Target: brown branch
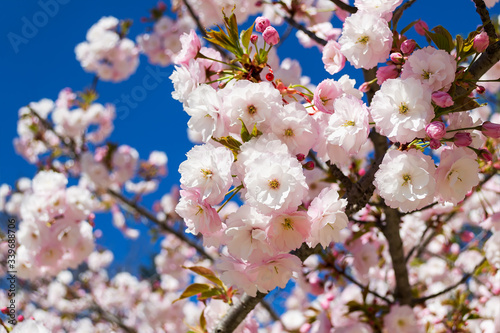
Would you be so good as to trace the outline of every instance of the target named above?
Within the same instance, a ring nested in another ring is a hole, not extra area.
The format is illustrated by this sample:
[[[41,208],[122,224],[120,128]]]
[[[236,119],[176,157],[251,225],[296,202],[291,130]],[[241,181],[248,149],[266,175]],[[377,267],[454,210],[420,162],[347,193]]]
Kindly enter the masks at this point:
[[[240,302],[232,306],[217,325],[213,333],[229,333],[234,331],[238,326],[255,307],[268,294],[266,293],[257,292],[257,295],[254,297],[244,294],[240,300]],[[323,251],[321,246],[319,243],[315,248],[311,248],[304,242],[301,247],[295,251],[291,252],[303,261],[311,255]]]
[[[345,175],[335,164],[330,164],[332,163],[328,162],[327,163],[330,172],[333,176],[339,180],[346,189],[346,191],[350,191],[353,187],[353,183],[350,178]]]
[[[291,17],[284,15],[284,18],[286,22],[295,28],[303,32],[309,37],[319,44],[323,46],[327,45],[327,41],[317,36],[316,34],[309,30],[304,26],[296,21]]]
[[[396,286],[394,294],[396,301],[403,305],[408,305],[412,304],[412,298],[411,287],[409,282],[408,271],[406,265],[402,241],[399,232],[400,215],[398,210],[386,206],[384,210],[386,218],[385,217],[385,222],[380,228],[386,239],[389,245],[389,252],[392,260],[392,264],[396,280]]]
[[[402,16],[403,12],[411,6],[416,0],[409,0],[394,11],[392,19],[392,30],[395,31],[396,31],[398,22]]]
[[[245,294],[241,297],[240,302],[232,306],[229,310],[219,322],[214,330],[214,333],[229,333],[234,331],[238,326],[255,307],[268,293],[257,292],[257,294],[254,298]]]
[[[357,12],[358,9],[355,7],[345,3],[341,0],[329,0],[332,2],[338,7],[343,10],[348,12],[352,14]]]
[[[382,300],[389,304],[390,304],[394,303],[386,297],[383,296],[372,290],[370,290],[368,286],[365,286],[358,281],[356,280],[343,270],[339,269],[334,263],[332,266],[335,271],[351,282],[355,284],[363,290],[365,290],[369,293]]]
[[[474,275],[475,271],[485,263],[487,259],[483,259],[471,272],[463,275],[462,279],[461,279],[456,283],[448,287],[437,293],[428,296],[415,299],[412,301],[412,305],[416,305],[425,303],[426,301],[437,297],[447,293],[458,287],[460,285],[466,282],[470,278]]]
[[[479,15],[483,24],[483,27],[492,43],[497,41],[497,34],[494,26],[491,21],[488,9],[486,7],[484,0],[473,0],[475,4],[476,8],[476,11]]]
[[[196,249],[199,254],[213,262],[214,258],[206,252],[203,246],[192,240],[187,237],[184,233],[174,229],[163,221],[158,220],[155,215],[143,207],[138,205],[137,203],[125,197],[120,193],[116,192],[112,189],[108,189],[107,193],[118,199],[134,210],[141,215],[145,217],[152,222],[158,226],[162,231],[170,233],[174,235],[182,241],[186,243]]]
[[[189,3],[188,0],[182,0],[182,1],[186,7],[197,26],[199,31],[203,38],[207,39],[207,34],[205,29],[201,23],[198,17]],[[218,45],[210,42],[211,45],[219,51],[224,58],[228,59],[228,56],[225,49]]]

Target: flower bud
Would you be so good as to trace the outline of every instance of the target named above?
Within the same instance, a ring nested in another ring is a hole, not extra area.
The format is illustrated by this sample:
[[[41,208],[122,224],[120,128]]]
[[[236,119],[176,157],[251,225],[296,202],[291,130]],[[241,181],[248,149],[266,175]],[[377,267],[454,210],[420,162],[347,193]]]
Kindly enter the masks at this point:
[[[369,92],[371,88],[369,82],[365,82],[359,87],[359,91],[363,92],[364,93]]]
[[[491,152],[486,149],[481,149],[479,154],[479,158],[480,158],[487,162],[491,162],[493,160],[493,156],[492,156]]]
[[[480,53],[484,52],[487,48],[489,45],[489,38],[486,32],[484,31],[482,31],[482,32],[474,37],[473,46],[476,51]]]
[[[431,139],[430,142],[429,147],[432,149],[437,149],[441,147],[441,141],[440,141],[436,139]]]
[[[274,27],[270,26],[268,26],[263,33],[263,37],[266,43],[271,44],[269,45],[274,45],[278,44],[279,40],[280,40],[279,35],[279,34]]]
[[[481,129],[483,135],[493,138],[497,139],[500,138],[500,124],[493,123],[489,121],[487,121],[482,124]]]
[[[405,54],[409,54],[413,52],[416,46],[416,44],[415,40],[411,39],[406,39],[401,45],[401,51]]]
[[[6,307],[2,307],[0,310],[1,313],[6,314],[9,312],[8,308]]]
[[[454,144],[459,147],[464,147],[469,146],[472,142],[472,138],[470,133],[464,132],[457,132],[454,136]]]
[[[315,166],[314,162],[313,161],[309,161],[307,162],[302,166],[307,170],[313,170]]]
[[[455,103],[454,102],[452,98],[448,93],[441,91],[437,91],[433,93],[432,94],[432,101],[438,106],[444,108],[451,106]]]
[[[266,76],[265,75],[267,81],[273,81],[274,79],[274,75],[271,73],[267,73]]]
[[[394,79],[398,77],[399,73],[397,69],[397,66],[392,64],[384,67],[381,67],[377,70],[376,75],[378,83],[378,84],[382,84],[384,82],[388,79]]]
[[[256,44],[258,39],[258,36],[254,34],[252,34],[250,40],[250,41],[252,44]]]
[[[270,21],[268,18],[260,16],[261,17],[257,17],[255,21],[255,30],[262,33],[266,30],[266,28],[270,26]]]
[[[429,30],[427,23],[422,20],[419,20],[414,26],[415,29],[418,34],[424,36],[426,30]]]
[[[432,139],[439,140],[445,136],[446,132],[446,127],[444,123],[437,121],[433,121],[435,122],[432,122],[426,126],[425,130],[428,136]]]
[[[305,159],[305,155],[300,153],[296,155],[297,160],[299,161],[303,161]]]
[[[24,321],[24,316],[23,315],[19,315],[17,318],[18,321],[20,322]]]
[[[395,63],[396,64],[401,64],[403,62],[403,58],[404,59],[402,54],[398,52],[394,52],[396,53],[392,53],[390,56],[391,61]]]

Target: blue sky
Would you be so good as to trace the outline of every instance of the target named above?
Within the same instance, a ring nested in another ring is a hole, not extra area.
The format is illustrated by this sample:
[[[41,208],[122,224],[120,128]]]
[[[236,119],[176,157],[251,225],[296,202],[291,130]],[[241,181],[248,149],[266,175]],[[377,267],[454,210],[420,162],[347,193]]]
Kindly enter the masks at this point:
[[[140,22],[140,16],[148,16],[148,11],[157,1],[129,1],[63,0],[21,1],[5,0],[0,2],[0,64],[2,105],[0,127],[0,183],[14,184],[19,177],[33,177],[36,169],[15,153],[11,142],[16,135],[17,112],[20,107],[43,98],[56,99],[60,90],[67,87],[79,92],[91,84],[93,75],[83,71],[74,54],[75,45],[84,40],[86,31],[103,16],[114,16],[120,19],[131,18],[134,22],[130,34],[131,39],[145,31],[146,25]],[[161,150],[166,152],[169,158],[169,176],[162,183],[157,193],[146,197],[143,203],[149,207],[179,180],[177,169],[192,145],[186,138],[187,115],[183,112],[180,104],[171,98],[172,83],[167,79],[174,67],[161,68],[148,64],[146,57],[141,56],[141,63],[136,73],[128,80],[117,84],[102,82],[98,83],[99,103],[116,103],[118,113],[111,141],[132,146],[138,150],[141,157],[146,159],[152,150]],[[399,24],[400,28],[417,18],[425,20],[431,28],[440,23],[453,34],[467,34],[481,23],[471,0],[442,1],[418,0],[404,15]],[[149,256],[153,250],[147,246],[149,237],[145,231],[137,242],[127,241],[111,226],[108,215],[102,215],[96,221],[97,226],[105,231],[102,241],[112,248],[126,247],[130,251],[120,251],[116,260],[118,266],[125,266],[132,261]],[[296,40],[293,33],[278,51],[282,59],[288,54],[302,61],[303,74],[311,77],[313,84],[330,77],[323,69],[320,53],[316,48],[310,49],[297,48]],[[132,107],[122,101],[122,94],[130,94],[134,87],[141,86],[144,78],[152,72],[159,74],[156,89],[148,91],[144,99]],[[337,78],[345,72],[358,79],[358,86],[361,82],[359,70],[356,75],[349,69],[333,77]],[[408,35],[417,37],[412,29]],[[419,45],[427,45],[420,38]],[[341,27],[337,20],[336,26]]]

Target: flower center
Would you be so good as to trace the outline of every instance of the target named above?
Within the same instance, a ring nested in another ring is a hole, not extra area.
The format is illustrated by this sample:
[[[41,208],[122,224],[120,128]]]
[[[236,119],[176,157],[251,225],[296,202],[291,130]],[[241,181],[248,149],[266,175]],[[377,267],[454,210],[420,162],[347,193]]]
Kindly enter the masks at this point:
[[[279,181],[276,179],[272,179],[274,180],[269,180],[269,187],[272,189],[278,189],[280,185]]]
[[[291,219],[289,218],[285,218],[283,224],[282,222],[283,229],[288,230],[293,230],[293,224]]]
[[[251,115],[255,114],[257,112],[257,108],[253,105],[249,105],[247,108],[248,113]]]
[[[404,181],[405,182],[401,185],[404,186],[409,184],[407,183],[411,181],[411,176],[408,174],[404,174],[402,177],[402,178]]]
[[[292,129],[290,128],[289,128],[285,130],[284,135],[288,137],[290,137],[294,135],[294,133]]]
[[[429,79],[431,74],[433,73],[431,72],[429,72],[425,70],[423,70],[423,73],[421,75],[423,79],[427,80]]]
[[[408,105],[406,103],[402,102],[399,107],[399,112],[400,114],[404,114],[408,113],[409,109]]]
[[[355,126],[355,122],[353,121],[347,121],[341,126],[346,127],[351,126]]]
[[[369,36],[365,36],[367,35],[363,36],[362,36],[358,38],[357,43],[366,44],[367,44],[367,43],[369,40]]]
[[[201,169],[202,174],[203,172],[203,176],[205,179],[212,178],[210,177],[214,174],[213,173],[211,170],[206,169]]]

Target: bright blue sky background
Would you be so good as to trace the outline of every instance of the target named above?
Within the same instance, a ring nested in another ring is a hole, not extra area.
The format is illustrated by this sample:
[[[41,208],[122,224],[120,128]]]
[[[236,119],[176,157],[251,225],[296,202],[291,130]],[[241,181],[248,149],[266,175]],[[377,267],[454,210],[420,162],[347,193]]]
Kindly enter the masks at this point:
[[[11,140],[15,137],[18,109],[32,101],[37,101],[43,98],[56,99],[59,91],[65,87],[70,87],[75,91],[80,91],[91,84],[93,75],[83,71],[74,54],[75,45],[85,40],[86,31],[103,16],[114,16],[120,19],[132,18],[134,22],[130,34],[131,39],[145,31],[146,25],[140,22],[140,16],[148,16],[148,10],[157,3],[153,0],[142,1],[112,0],[107,1],[85,0],[65,0],[39,1],[27,0],[23,1],[5,0],[0,2],[0,73],[2,77],[0,89],[2,100],[0,127],[0,183],[14,184],[19,177],[33,177],[36,169],[15,153]],[[186,138],[186,125],[188,118],[177,101],[171,98],[172,83],[166,78],[154,91],[148,91],[147,97],[128,113],[119,112],[115,124],[115,130],[109,140],[122,144],[127,144],[137,149],[142,157],[146,160],[152,150],[161,150],[166,152],[169,158],[169,176],[162,183],[157,193],[146,197],[144,203],[148,208],[179,180],[178,165],[185,159],[185,153],[193,146]],[[471,0],[454,0],[444,1],[418,0],[402,17],[399,28],[418,18],[425,20],[431,28],[440,23],[453,34],[467,34],[481,23]],[[111,249],[123,248],[120,252],[115,251],[115,267],[127,266],[153,254],[147,232],[143,232],[140,239],[134,242],[126,240],[113,228],[107,215],[100,215],[96,221],[97,227],[104,230],[104,237],[98,242],[107,244]],[[316,48],[310,49],[297,48],[296,38],[293,33],[278,51],[282,59],[288,54],[300,60],[303,68],[303,74],[311,77],[313,84],[330,77],[323,69],[320,53]],[[139,69],[129,80],[116,84],[102,82],[98,84],[99,102],[103,104],[119,100],[122,93],[129,94],[134,87],[142,84],[143,79],[155,66],[148,64],[146,57],[141,55]],[[15,49],[8,39],[9,33],[23,36],[23,26],[35,20],[40,26],[37,30]],[[57,13],[44,22],[41,3],[52,2],[58,4]],[[357,87],[362,83],[360,73],[354,75],[352,69],[338,74],[334,78],[346,73],[358,79]],[[159,69],[170,74],[173,67]],[[415,31],[411,30],[408,36],[416,37]],[[425,42],[420,39],[419,44],[424,47]],[[116,103],[118,109],[124,103]],[[336,21],[336,26],[340,28],[340,23]]]

